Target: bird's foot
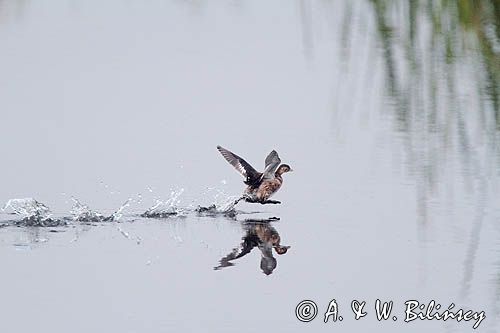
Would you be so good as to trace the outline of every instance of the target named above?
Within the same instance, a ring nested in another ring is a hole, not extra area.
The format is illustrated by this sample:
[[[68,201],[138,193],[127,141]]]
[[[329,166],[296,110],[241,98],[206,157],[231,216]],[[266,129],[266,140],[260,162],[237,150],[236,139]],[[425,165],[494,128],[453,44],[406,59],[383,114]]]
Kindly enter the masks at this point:
[[[281,202],[280,201],[272,200],[266,200],[260,203],[263,204],[281,204]]]

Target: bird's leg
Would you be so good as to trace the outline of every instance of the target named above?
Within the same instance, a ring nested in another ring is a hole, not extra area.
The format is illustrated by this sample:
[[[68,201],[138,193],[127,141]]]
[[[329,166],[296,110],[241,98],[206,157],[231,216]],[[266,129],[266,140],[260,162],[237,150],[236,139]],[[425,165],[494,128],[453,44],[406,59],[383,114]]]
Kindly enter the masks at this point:
[[[264,200],[266,201],[262,201],[261,204],[281,204],[281,202],[280,201],[272,200]]]
[[[246,198],[243,196],[234,201],[233,207],[234,206],[239,203],[239,201],[243,200],[244,199]]]

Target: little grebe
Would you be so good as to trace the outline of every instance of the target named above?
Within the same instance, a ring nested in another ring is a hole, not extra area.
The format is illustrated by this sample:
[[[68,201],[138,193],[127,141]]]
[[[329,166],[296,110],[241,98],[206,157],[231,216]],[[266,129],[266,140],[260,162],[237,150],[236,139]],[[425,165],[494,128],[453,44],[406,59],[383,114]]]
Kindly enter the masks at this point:
[[[268,199],[279,190],[283,182],[282,175],[284,173],[293,171],[288,164],[282,164],[277,152],[274,150],[265,158],[265,170],[261,173],[255,170],[252,166],[239,156],[220,146],[216,147],[223,156],[245,179],[244,183],[248,186],[240,199],[236,200],[235,204],[244,199],[246,202],[266,204],[280,204],[280,201],[270,200]]]

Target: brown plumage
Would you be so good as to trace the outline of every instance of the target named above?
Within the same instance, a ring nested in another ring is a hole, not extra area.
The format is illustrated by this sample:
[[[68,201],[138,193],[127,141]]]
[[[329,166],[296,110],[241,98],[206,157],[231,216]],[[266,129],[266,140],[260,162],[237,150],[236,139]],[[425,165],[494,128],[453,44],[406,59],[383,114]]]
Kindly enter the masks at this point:
[[[279,204],[279,201],[269,200],[270,197],[279,190],[283,183],[282,174],[293,170],[286,164],[282,164],[277,152],[274,150],[265,158],[265,170],[261,173],[255,170],[252,166],[239,156],[220,146],[216,147],[222,155],[245,179],[244,183],[248,185],[247,189],[244,192],[242,197],[235,202],[236,203],[243,199],[248,202],[257,202],[263,204],[273,203],[274,204]]]

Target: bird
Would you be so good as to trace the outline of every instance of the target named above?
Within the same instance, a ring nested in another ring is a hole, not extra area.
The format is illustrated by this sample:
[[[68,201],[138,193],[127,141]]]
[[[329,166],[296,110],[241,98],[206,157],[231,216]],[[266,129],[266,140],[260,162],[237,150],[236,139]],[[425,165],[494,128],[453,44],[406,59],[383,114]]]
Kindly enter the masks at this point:
[[[271,151],[265,160],[265,168],[262,173],[257,171],[247,162],[242,158],[228,150],[220,146],[216,146],[218,150],[227,161],[245,178],[244,184],[248,185],[241,198],[235,201],[235,205],[241,200],[251,203],[270,204],[281,204],[281,202],[276,200],[269,200],[270,197],[279,190],[283,182],[282,174],[293,171],[291,167],[287,164],[280,164],[281,160],[275,150]]]

